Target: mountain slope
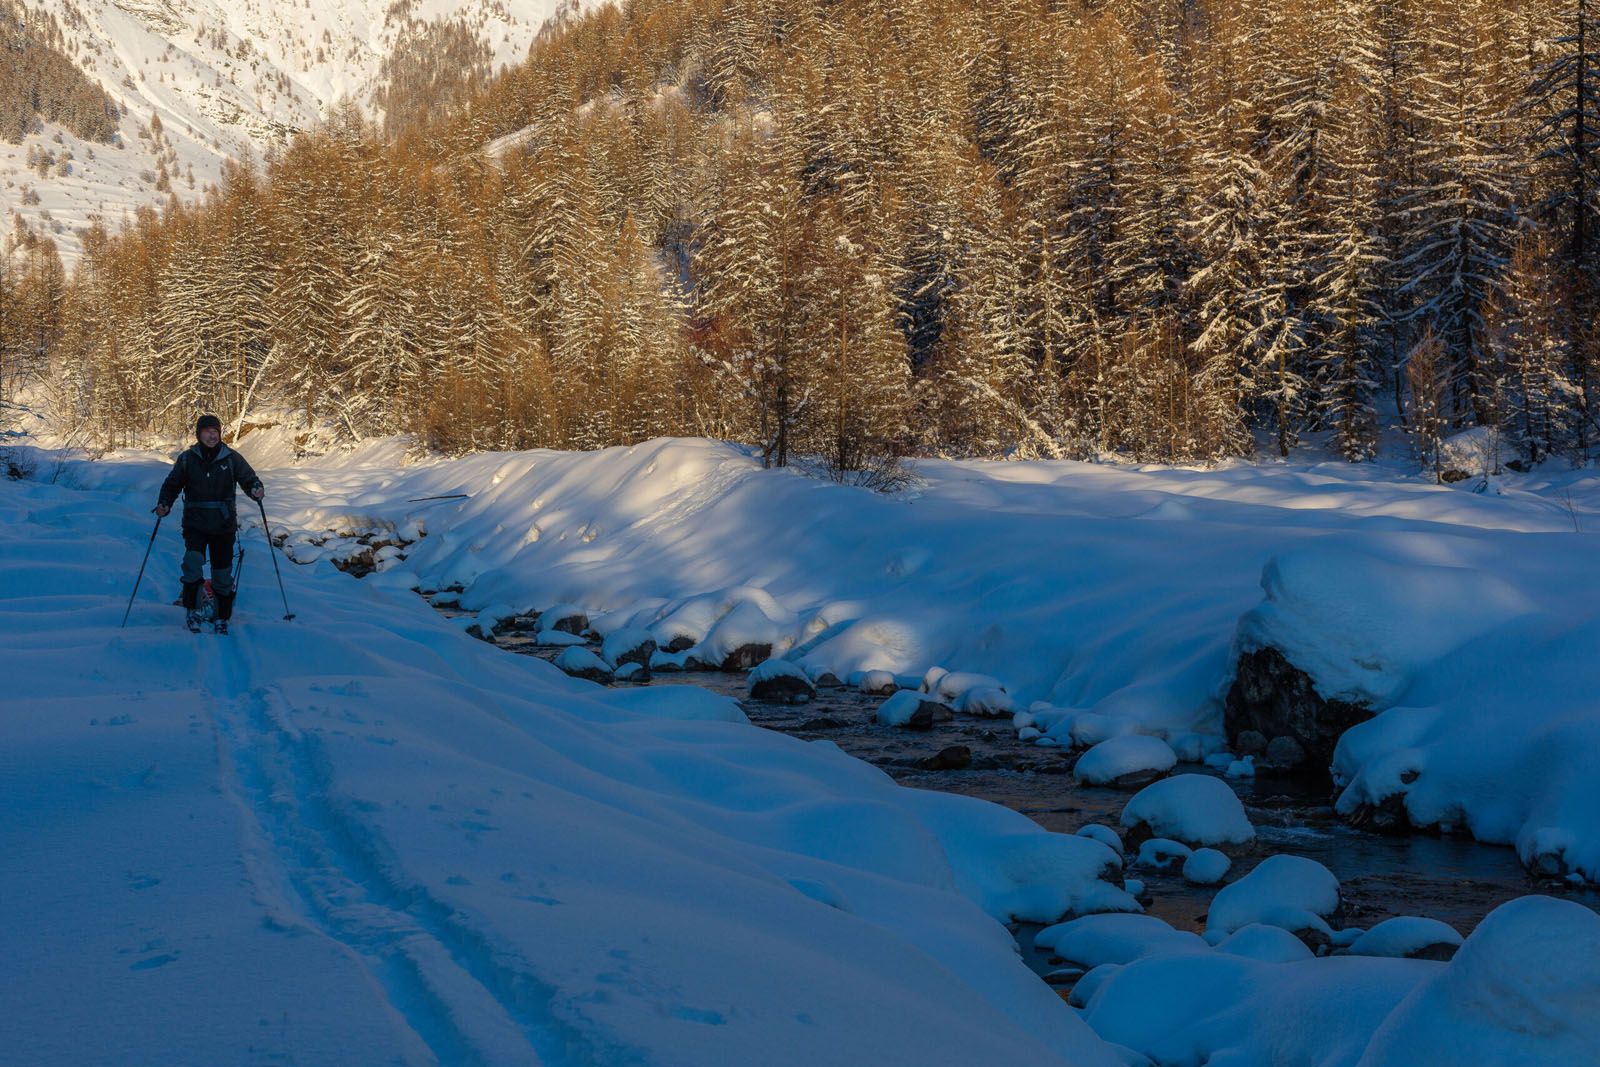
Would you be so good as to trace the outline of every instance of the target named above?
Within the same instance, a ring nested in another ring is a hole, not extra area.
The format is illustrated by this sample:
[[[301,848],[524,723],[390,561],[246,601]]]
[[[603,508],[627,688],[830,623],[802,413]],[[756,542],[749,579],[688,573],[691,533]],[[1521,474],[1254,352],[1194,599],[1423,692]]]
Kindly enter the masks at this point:
[[[442,50],[433,66],[482,76],[522,57],[546,20],[571,3],[560,0],[393,0],[304,0],[289,4],[250,0],[235,5],[203,0],[49,0],[31,9],[54,16],[61,29],[61,50],[125,111],[112,145],[87,142],[56,123],[42,122],[18,144],[0,142],[0,208],[53,235],[68,260],[82,247],[78,230],[98,215],[111,227],[138,206],[162,203],[171,193],[188,200],[219,176],[225,159],[263,156],[346,98],[376,118],[386,85],[431,48]]]

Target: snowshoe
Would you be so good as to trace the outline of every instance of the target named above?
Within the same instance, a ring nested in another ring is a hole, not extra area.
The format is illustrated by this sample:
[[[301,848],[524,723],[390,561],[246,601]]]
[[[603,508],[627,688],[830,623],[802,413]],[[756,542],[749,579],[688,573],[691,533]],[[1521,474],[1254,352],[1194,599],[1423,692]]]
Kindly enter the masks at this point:
[[[229,621],[224,619],[220,619],[215,621],[213,628],[215,634],[226,635],[229,633]]]

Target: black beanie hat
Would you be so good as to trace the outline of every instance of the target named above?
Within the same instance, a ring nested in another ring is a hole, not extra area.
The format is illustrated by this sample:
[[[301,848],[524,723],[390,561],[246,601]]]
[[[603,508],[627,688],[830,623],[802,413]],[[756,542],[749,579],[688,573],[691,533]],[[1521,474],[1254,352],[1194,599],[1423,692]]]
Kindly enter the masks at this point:
[[[220,419],[216,416],[211,414],[206,414],[199,417],[196,423],[195,431],[197,438],[200,431],[208,427],[217,429],[220,433],[222,426]]]

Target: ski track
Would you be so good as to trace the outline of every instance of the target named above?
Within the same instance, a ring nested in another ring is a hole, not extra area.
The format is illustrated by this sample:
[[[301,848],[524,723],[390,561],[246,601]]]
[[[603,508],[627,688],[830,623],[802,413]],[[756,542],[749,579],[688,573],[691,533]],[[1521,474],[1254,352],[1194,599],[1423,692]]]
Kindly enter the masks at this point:
[[[556,1064],[598,1062],[602,1057],[585,1036],[550,1014],[554,990],[534,977],[512,951],[494,945],[451,907],[400,875],[397,864],[387,860],[381,838],[332,793],[331,767],[318,739],[290,724],[282,695],[274,686],[251,686],[246,644],[238,634],[218,638],[225,647],[205,650],[204,686],[215,698],[212,714],[221,788],[241,812],[244,864],[272,923],[314,929],[359,958],[402,1024],[426,1044],[425,1059],[451,1064]],[[608,1063],[623,1050],[607,1049]]]

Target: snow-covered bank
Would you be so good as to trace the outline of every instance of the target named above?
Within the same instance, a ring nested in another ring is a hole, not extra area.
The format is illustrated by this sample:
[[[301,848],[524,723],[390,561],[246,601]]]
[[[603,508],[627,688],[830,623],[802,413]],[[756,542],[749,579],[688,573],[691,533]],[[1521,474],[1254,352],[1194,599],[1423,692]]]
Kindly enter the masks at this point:
[[[1214,725],[1239,616],[1260,603],[1254,586],[1271,536],[1351,553],[1361,543],[1465,552],[1483,539],[1508,550],[1568,514],[1535,496],[1420,500],[1413,484],[1353,483],[1343,498],[1383,517],[1306,505],[1315,470],[1131,471],[1045,463],[1026,467],[929,464],[917,499],[890,500],[766,471],[732,449],[681,441],[592,455],[479,456],[402,468],[394,446],[300,468],[264,466],[272,518],[319,563],[284,574],[298,620],[282,623],[260,533],[249,531],[239,628],[233,639],[178,630],[175,534],[166,526],[131,623],[116,629],[148,532],[148,507],[165,462],[146,456],[70,467],[73,487],[0,483],[0,652],[13,679],[0,719],[1,1046],[32,1060],[165,1062],[176,1039],[198,1060],[237,1060],[241,1039],[264,1055],[320,1062],[1141,1062],[1102,1046],[1017,960],[999,919],[1132,907],[1116,877],[1114,834],[1044,834],[1022,816],[963,798],[905,790],[828,746],[755,731],[722,699],[658,689],[602,690],[469,639],[408,591],[412,585],[462,586],[490,611],[582,610],[617,635],[633,624],[726,647],[767,635],[814,674],[869,648],[867,627],[894,624],[965,675],[928,678],[932,697],[997,699],[983,668],[1024,698],[1048,692],[1085,736]],[[1546,1049],[1586,1060],[1595,919],[1574,904],[1485,924],[1468,966],[1393,959],[1314,959],[1290,929],[1357,944],[1361,933],[1324,920],[1328,902],[1263,877],[1235,879],[1214,949],[1161,932],[1170,952],[1124,954],[1073,992],[1103,1037],[1184,1063],[1233,1049],[1233,1063],[1399,1063],[1473,1004],[1506,997],[1513,1014],[1480,1013],[1483,1040],[1529,1061]],[[1088,651],[1041,671],[1053,628],[1098,654],[1121,655],[1145,697],[1165,695],[1152,719],[1058,691],[1099,668]],[[360,584],[332,570],[326,531],[380,530],[420,539]],[[1247,576],[1246,591],[1184,587],[1179,561],[1203,555]],[[1154,555],[1147,571],[1104,576],[1129,596],[1110,599],[1091,586],[1128,536]],[[1512,588],[1559,595],[1513,559],[1493,572]],[[1169,520],[1180,504],[1210,513],[1171,523],[1123,513],[1138,492]],[[1410,951],[1423,923],[1373,938],[1387,953]],[[1186,674],[1158,661],[1183,646],[1210,666]],[[910,654],[876,647],[891,673],[922,675]],[[1550,940],[1576,947],[1550,956],[1557,986],[1539,980]],[[1399,515],[1430,504],[1450,523]]]
[[[187,635],[178,624],[176,532],[165,523],[128,628],[117,627],[149,530],[144,465],[102,464],[95,475],[127,496],[0,481],[0,649],[8,684],[0,715],[0,944],[0,1048],[18,1063],[224,1063],[255,1057],[330,1064],[411,1062],[572,1063],[1117,1062],[1021,963],[999,919],[1132,903],[1098,875],[1116,872],[1116,855],[1097,842],[1045,833],[1017,814],[973,800],[907,790],[840,752],[745,726],[735,706],[690,692],[605,692],[462,636],[412,595],[312,567],[285,574],[296,621],[284,623],[262,541],[249,539],[235,636]]]
[[[1600,751],[1600,574],[1593,531],[1600,530],[1600,476],[1588,471],[1508,475],[1479,495],[1366,465],[1242,465],[1207,471],[1052,463],[919,463],[920,488],[893,499],[780,471],[764,471],[742,450],[716,442],[665,440],[595,453],[496,453],[398,468],[399,446],[382,442],[346,458],[276,471],[272,518],[293,532],[303,559],[329,551],[306,542],[313,532],[383,529],[422,539],[380,576],[388,584],[462,589],[461,604],[493,616],[576,603],[604,630],[637,625],[713,664],[765,645],[819,677],[877,670],[915,677],[936,666],[995,676],[1020,706],[1043,700],[1058,710],[1036,717],[1045,742],[1088,744],[1131,729],[1169,737],[1221,731],[1220,704],[1239,651],[1271,643],[1284,650],[1326,695],[1360,699],[1381,715],[1350,734],[1335,763],[1351,814],[1370,807],[1519,848],[1526,862],[1550,873],[1600,878],[1600,797],[1587,770]]]

